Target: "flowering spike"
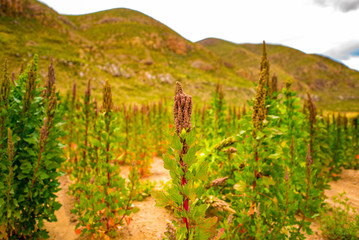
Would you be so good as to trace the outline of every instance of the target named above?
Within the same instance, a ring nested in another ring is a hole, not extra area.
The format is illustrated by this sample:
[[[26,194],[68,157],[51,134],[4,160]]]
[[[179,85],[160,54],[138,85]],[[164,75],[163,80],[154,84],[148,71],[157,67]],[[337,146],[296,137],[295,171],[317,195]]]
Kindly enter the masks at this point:
[[[288,91],[291,87],[293,82],[292,79],[287,79],[285,83],[285,86]]]
[[[311,154],[311,147],[309,143],[307,149],[306,161],[307,167],[310,167],[311,166],[313,162]]]
[[[72,102],[74,103],[76,99],[76,87],[77,89],[76,81],[73,85],[72,92]]]
[[[94,109],[96,117],[98,117],[98,113],[99,109],[98,110],[98,105],[96,97],[95,98],[93,103],[94,105]]]
[[[53,59],[51,56],[51,62],[49,66],[48,67],[48,76],[47,80],[45,84],[45,92],[44,90],[45,96],[48,96],[51,92],[52,87],[55,83],[56,79],[54,66],[53,63]]]
[[[34,59],[28,72],[28,76],[26,84],[26,91],[24,99],[24,106],[23,111],[26,112],[29,110],[31,103],[34,97],[33,93],[36,87],[36,72],[37,68],[36,64],[35,59]]]
[[[4,103],[4,107],[7,107],[9,94],[10,92],[10,81],[8,75],[7,65],[8,63],[6,58],[4,66],[4,74],[2,82],[1,80],[0,93],[0,102],[3,103]]]
[[[13,160],[14,152],[14,145],[12,137],[12,134],[10,128],[8,128],[8,146],[7,150],[8,156],[8,160],[11,162]]]
[[[310,95],[308,91],[307,94],[308,98],[307,107],[309,111],[309,118],[310,122],[314,125],[316,122],[316,117],[317,113],[316,106],[312,100],[311,96]]]
[[[112,99],[111,86],[107,80],[106,82],[103,91],[103,107],[106,113],[112,112],[111,111],[113,106]]]
[[[187,129],[186,130],[188,133],[191,129],[191,125],[192,103],[192,97],[184,93],[181,84],[177,81],[176,88],[176,94],[174,98],[174,106],[173,110],[174,114],[174,121],[176,128],[176,132],[179,137],[183,129]]]
[[[51,94],[49,98],[49,101],[47,111],[47,119],[49,123],[49,126],[52,126],[53,119],[55,115],[55,113],[57,102],[56,89],[56,85],[53,85],[51,89]]]
[[[273,74],[271,81],[270,94],[272,98],[274,92],[278,92],[278,79],[276,75],[277,74]]]
[[[88,106],[90,102],[91,90],[91,80],[88,80],[87,88],[85,92],[85,105],[86,105]]]
[[[263,126],[263,120],[265,119],[266,113],[265,101],[267,93],[266,89],[268,85],[269,79],[269,62],[267,58],[267,56],[265,42],[263,42],[263,53],[261,61],[260,70],[261,70],[260,75],[259,82],[256,89],[256,94],[254,102],[252,118],[253,120],[254,129],[261,130]]]

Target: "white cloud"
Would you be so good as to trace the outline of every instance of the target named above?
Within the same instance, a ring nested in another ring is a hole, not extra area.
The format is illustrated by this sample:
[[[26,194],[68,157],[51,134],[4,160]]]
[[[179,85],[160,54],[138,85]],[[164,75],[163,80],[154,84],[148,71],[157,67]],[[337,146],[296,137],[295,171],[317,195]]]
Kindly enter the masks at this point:
[[[342,10],[340,11],[347,12],[357,10],[359,7],[359,0],[314,0],[314,2],[320,5],[325,6],[332,6],[337,9]]]
[[[357,51],[359,48],[359,40],[357,41],[350,41],[343,44],[324,53],[327,54],[327,55],[337,59],[347,60],[352,57],[354,51]]]
[[[343,63],[350,68],[355,70],[359,70],[359,56],[353,56],[351,57],[346,60],[342,60]]]

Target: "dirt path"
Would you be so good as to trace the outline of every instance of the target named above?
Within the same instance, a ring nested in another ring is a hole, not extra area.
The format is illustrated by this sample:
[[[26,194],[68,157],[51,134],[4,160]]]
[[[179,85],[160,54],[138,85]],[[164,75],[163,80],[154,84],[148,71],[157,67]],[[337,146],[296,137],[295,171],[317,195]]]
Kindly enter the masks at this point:
[[[64,175],[59,178],[60,184],[61,189],[58,194],[58,201],[63,205],[56,213],[57,218],[57,222],[53,222],[49,223],[45,222],[44,224],[46,228],[49,232],[51,240],[71,240],[76,239],[77,235],[75,233],[76,218],[70,211],[74,204],[74,199],[71,195],[67,194],[69,187],[71,183],[68,175]]]
[[[132,203],[141,210],[134,215],[130,224],[124,226],[119,230],[117,239],[126,240],[159,240],[161,235],[165,230],[167,220],[172,220],[173,216],[169,210],[163,208],[155,207],[155,201],[152,197],[148,197],[144,201]],[[58,194],[58,199],[63,206],[55,213],[59,221],[52,223],[45,223],[46,228],[50,233],[50,240],[71,240],[80,239],[74,232],[76,223],[76,219],[74,215],[69,212],[73,206],[74,198],[67,194],[70,181],[67,174],[59,178],[61,190]],[[353,206],[359,209],[359,170],[344,170],[340,175],[341,179],[336,182],[334,181],[330,183],[332,189],[324,191],[328,198],[327,202],[331,203],[331,198],[339,193],[345,191]],[[152,166],[152,174],[147,179],[157,182],[157,188],[161,188],[162,183],[167,182],[170,178],[169,172],[163,167],[163,161],[159,158],[155,157]],[[308,236],[308,240],[322,240],[319,223],[313,222],[311,226],[315,235]],[[129,171],[127,167],[123,167],[120,175],[127,176]]]
[[[173,218],[171,211],[163,208],[156,207],[154,198],[149,197],[142,201],[138,202],[134,202],[134,205],[138,207],[141,210],[139,212],[133,215],[133,219],[129,225],[122,228],[119,233],[118,239],[125,240],[149,240],[160,239],[161,234],[165,231],[166,225],[166,220],[172,220]],[[160,189],[162,184],[170,180],[170,176],[168,170],[164,169],[164,165],[161,158],[155,157],[153,162],[151,172],[153,173],[147,179],[157,183],[156,188]],[[123,169],[122,174],[128,174],[128,170]]]
[[[170,211],[163,208],[155,207],[155,200],[151,197],[149,197],[144,200],[139,202],[132,203],[140,209],[140,211],[133,215],[131,223],[122,227],[118,233],[119,235],[117,239],[126,240],[149,240],[160,239],[160,235],[165,231],[167,220],[172,220],[173,218]],[[59,178],[61,190],[58,194],[58,200],[62,205],[59,211],[56,212],[58,222],[45,223],[46,228],[50,234],[50,240],[71,240],[88,239],[86,238],[80,238],[75,233],[76,218],[70,211],[74,204],[74,198],[67,193],[71,183],[67,174]],[[147,179],[157,183],[156,187],[161,188],[162,184],[170,180],[170,176],[168,170],[164,169],[163,162],[161,158],[154,157],[152,167],[152,174]],[[121,175],[126,177],[129,172],[129,167],[125,167],[121,168]]]
[[[333,205],[332,197],[339,194],[339,193],[346,192],[346,196],[350,199],[350,204],[359,210],[359,170],[343,170],[338,181],[333,181],[330,183],[331,189],[325,191],[325,195],[329,198],[325,201],[332,205]],[[325,239],[321,237],[320,225],[318,222],[314,222],[310,225],[314,233],[313,235],[307,237],[308,240],[320,240]]]

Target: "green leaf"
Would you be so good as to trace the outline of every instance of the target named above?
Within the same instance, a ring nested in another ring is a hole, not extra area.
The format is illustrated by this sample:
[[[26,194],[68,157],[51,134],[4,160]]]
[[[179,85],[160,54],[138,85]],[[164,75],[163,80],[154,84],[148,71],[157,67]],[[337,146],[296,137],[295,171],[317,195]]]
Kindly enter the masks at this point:
[[[38,144],[39,141],[35,135],[33,133],[33,135],[27,138],[24,138],[24,141],[28,142],[26,143],[34,144]]]
[[[244,193],[247,185],[246,184],[244,181],[240,181],[234,185],[233,188],[237,191],[241,193]]]
[[[195,175],[195,179],[205,180],[208,176],[208,163],[204,161],[199,165],[198,164],[197,170]]]
[[[155,198],[156,202],[156,206],[164,207],[168,205],[169,201],[168,202],[168,197],[166,195],[163,191],[153,191],[151,195]]]
[[[183,147],[182,142],[181,144],[180,138],[176,135],[178,134],[174,134],[173,139],[173,145],[176,150],[181,151]]]
[[[183,197],[179,192],[179,190],[175,187],[171,187],[173,188],[168,189],[168,193],[170,198],[174,200],[174,202],[178,204],[179,205],[181,205],[183,201]]]
[[[218,218],[216,217],[212,217],[210,218],[206,218],[199,226],[200,228],[208,230],[206,229],[209,229],[217,223]]]
[[[189,167],[196,162],[197,158],[196,160],[196,149],[197,151],[196,147],[191,147],[188,151],[183,157],[183,160],[185,164]]]
[[[47,173],[43,172],[40,174],[40,179],[44,180],[45,179],[49,178],[49,175]]]
[[[280,153],[276,153],[269,155],[268,158],[271,159],[277,159],[281,158],[282,154]]]
[[[141,210],[137,207],[135,207],[132,209],[132,213],[136,213],[140,211]]]
[[[164,166],[165,169],[169,170],[169,171],[174,173],[178,173],[178,169],[177,168],[179,167],[177,163],[176,159],[171,159],[167,154],[163,156]]]
[[[200,220],[199,225],[202,221],[199,219],[204,216],[205,216],[205,213],[209,206],[209,204],[201,204],[201,205],[197,207],[194,211],[193,216],[193,217],[196,221],[197,219]]]
[[[31,172],[32,168],[32,166],[29,162],[25,162],[21,165],[20,169],[21,169],[23,173],[27,174]]]
[[[186,139],[186,143],[189,145],[187,146],[191,146],[195,143],[196,137],[196,132],[194,128],[193,128],[190,133],[187,134]]]
[[[200,186],[196,188],[195,191],[197,198],[200,198],[205,192],[205,188],[202,186]]]
[[[269,177],[264,177],[264,176],[260,179],[262,179],[262,183],[266,186],[275,185],[275,182],[271,176]]]

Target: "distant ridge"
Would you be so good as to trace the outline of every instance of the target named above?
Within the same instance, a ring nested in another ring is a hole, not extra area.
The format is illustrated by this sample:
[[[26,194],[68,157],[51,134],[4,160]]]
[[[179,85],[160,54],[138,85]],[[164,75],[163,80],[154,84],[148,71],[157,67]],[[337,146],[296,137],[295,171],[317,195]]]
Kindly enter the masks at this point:
[[[115,9],[77,16],[62,15],[36,0],[21,1],[22,5],[8,5],[0,10],[0,59],[9,58],[10,68],[17,73],[22,63],[28,62],[36,52],[40,56],[40,69],[46,69],[50,56],[54,56],[58,85],[63,95],[72,88],[72,83],[76,82],[81,95],[85,88],[87,80],[91,79],[95,95],[100,96],[102,86],[106,80],[110,81],[114,89],[116,103],[129,102],[143,102],[172,97],[175,81],[180,81],[186,86],[186,90],[200,103],[209,100],[217,82],[223,83],[227,102],[231,105],[240,105],[253,96],[255,83],[258,77],[261,47],[255,44],[237,44],[218,39],[210,38],[194,43],[187,40],[165,25],[146,15],[130,9]],[[359,111],[359,72],[352,70],[341,64],[323,56],[306,54],[294,49],[277,45],[269,45],[267,49],[271,65],[271,72],[277,74],[280,84],[287,79],[292,79],[297,90],[302,94],[307,90],[311,91],[319,106],[329,110]],[[40,72],[45,77],[47,72]],[[21,3],[15,0],[6,0],[15,2]]]

